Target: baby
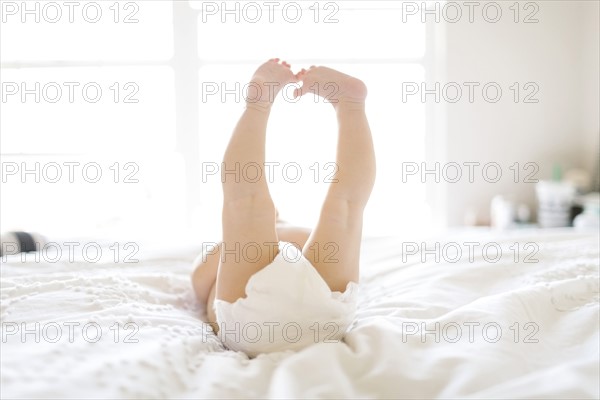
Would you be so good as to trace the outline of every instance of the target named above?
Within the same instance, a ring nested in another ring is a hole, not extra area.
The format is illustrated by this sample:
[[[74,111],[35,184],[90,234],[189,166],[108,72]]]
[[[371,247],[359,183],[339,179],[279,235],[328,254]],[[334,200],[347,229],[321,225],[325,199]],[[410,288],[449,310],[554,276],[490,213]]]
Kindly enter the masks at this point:
[[[199,256],[192,279],[197,298],[206,307],[208,321],[227,347],[254,356],[263,353],[286,350],[298,350],[318,342],[335,342],[341,340],[355,316],[363,213],[371,193],[375,178],[375,159],[371,134],[365,112],[366,87],[362,81],[329,68],[313,66],[294,75],[288,64],[272,58],[258,68],[250,82],[244,111],[233,133],[225,153],[221,170],[224,198],[222,215],[223,241],[213,250]],[[279,219],[263,172],[256,180],[248,181],[228,172],[250,165],[256,168],[264,168],[266,131],[271,106],[277,94],[286,84],[300,81],[303,85],[294,91],[295,98],[310,92],[325,98],[333,105],[339,125],[336,161],[337,169],[321,209],[318,222],[312,231],[283,224]]]

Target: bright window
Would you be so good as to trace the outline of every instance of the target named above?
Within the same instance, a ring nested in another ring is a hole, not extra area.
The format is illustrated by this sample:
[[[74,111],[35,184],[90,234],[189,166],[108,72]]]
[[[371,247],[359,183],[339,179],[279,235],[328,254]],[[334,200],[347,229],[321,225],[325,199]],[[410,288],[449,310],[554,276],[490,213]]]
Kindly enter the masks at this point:
[[[401,102],[401,85],[403,81],[422,82],[427,76],[426,27],[419,23],[402,23],[401,7],[393,1],[318,2],[281,2],[271,10],[261,2],[225,2],[109,1],[83,2],[73,10],[63,7],[60,20],[56,9],[40,1],[25,10],[3,9],[0,54],[2,64],[1,143],[3,170],[1,208],[2,230],[16,229],[37,230],[54,236],[106,233],[138,234],[191,228],[202,239],[213,240],[220,235],[221,188],[218,174],[211,174],[219,164],[232,129],[243,107],[240,89],[250,77],[259,62],[275,56],[288,60],[297,69],[315,64],[327,65],[364,79],[369,88],[368,113],[377,152],[378,178],[365,218],[365,235],[396,234],[400,227],[420,226],[431,218],[424,185],[402,184],[400,161],[425,161],[426,105]],[[282,216],[294,223],[310,227],[316,220],[334,157],[337,129],[332,107],[308,95],[296,103],[278,99],[269,124],[267,158],[273,163],[271,191]],[[54,164],[59,164],[64,178],[54,183]],[[99,165],[103,179],[92,182]],[[66,173],[75,172],[73,183],[67,179]],[[295,176],[299,165],[301,177]]]

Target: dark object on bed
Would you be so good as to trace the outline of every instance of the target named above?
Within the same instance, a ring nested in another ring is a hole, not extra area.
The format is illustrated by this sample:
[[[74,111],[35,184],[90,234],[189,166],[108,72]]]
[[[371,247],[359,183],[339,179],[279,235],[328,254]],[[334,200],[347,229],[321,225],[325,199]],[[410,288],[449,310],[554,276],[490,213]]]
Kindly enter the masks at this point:
[[[14,232],[9,232],[5,233],[0,236],[0,256],[12,255],[24,252],[31,252],[40,250],[46,242],[45,238],[39,234],[20,231],[16,231]]]

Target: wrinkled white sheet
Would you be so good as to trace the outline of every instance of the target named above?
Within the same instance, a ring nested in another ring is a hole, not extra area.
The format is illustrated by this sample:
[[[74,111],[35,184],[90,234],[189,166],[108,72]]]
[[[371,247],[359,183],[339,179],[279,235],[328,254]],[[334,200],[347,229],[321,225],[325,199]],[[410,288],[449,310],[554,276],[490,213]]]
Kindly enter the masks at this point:
[[[208,328],[202,325],[189,279],[191,263],[201,246],[181,246],[163,251],[141,245],[137,263],[111,262],[112,252],[95,264],[83,261],[36,262],[29,253],[25,262],[18,256],[9,257],[1,264],[1,398],[201,398],[230,397],[475,398],[599,398],[599,243],[598,234],[557,231],[513,231],[501,234],[479,231],[440,238],[439,263],[429,253],[424,263],[419,253],[403,256],[401,252],[415,253],[415,245],[392,238],[364,240],[362,251],[362,277],[357,318],[344,343],[317,344],[297,353],[277,353],[249,359],[244,354],[226,350]],[[462,245],[462,258],[453,264],[456,244]],[[502,248],[502,257],[494,263],[496,243]],[[434,239],[427,244],[427,249],[435,249]],[[486,256],[481,252],[484,245],[489,243]],[[468,245],[473,249],[473,259],[469,259]],[[31,331],[23,336],[24,326]]]

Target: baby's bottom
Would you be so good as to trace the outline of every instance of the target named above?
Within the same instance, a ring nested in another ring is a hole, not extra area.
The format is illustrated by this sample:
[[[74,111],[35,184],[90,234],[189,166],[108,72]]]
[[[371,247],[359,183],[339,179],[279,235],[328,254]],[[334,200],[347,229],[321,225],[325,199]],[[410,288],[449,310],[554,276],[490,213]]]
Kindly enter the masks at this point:
[[[259,271],[250,278],[245,289],[247,296],[232,303],[216,299],[214,305],[218,327],[218,336],[229,349],[241,351],[252,357],[265,353],[288,350],[300,350],[318,342],[335,343],[343,339],[355,316],[358,284],[350,282],[344,292],[332,292],[326,283],[316,270],[302,254],[299,248],[289,243],[279,242],[280,251],[273,262]]]
[[[195,263],[195,269],[192,278],[192,284],[196,290],[196,294],[200,302],[206,306],[207,322],[212,326],[215,333],[218,332],[218,328],[217,321],[213,306],[216,293],[216,277],[221,254],[220,244],[215,251],[208,254],[202,254]],[[291,226],[282,221],[278,221],[276,230],[279,240],[293,244],[300,250],[304,247],[311,233],[309,229],[299,227]]]

